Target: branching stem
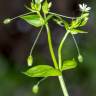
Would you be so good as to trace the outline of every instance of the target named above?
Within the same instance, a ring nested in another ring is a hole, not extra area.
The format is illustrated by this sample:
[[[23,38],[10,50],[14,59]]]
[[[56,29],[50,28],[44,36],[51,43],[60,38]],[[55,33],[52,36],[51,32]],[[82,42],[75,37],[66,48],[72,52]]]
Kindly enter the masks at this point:
[[[72,19],[76,19],[76,17],[71,17],[59,14],[51,12],[48,13],[54,15],[59,16],[65,18]]]
[[[46,23],[45,27],[46,25],[46,27],[48,38],[49,49],[50,51],[53,62],[56,69],[58,69],[58,65],[57,62],[53,48],[52,43],[51,34],[48,24]]]
[[[49,49],[50,51],[53,62],[56,69],[58,69],[58,64],[56,59],[55,54],[53,50],[52,41],[51,36],[50,29],[48,25],[48,23],[45,24],[46,27],[48,38]],[[58,76],[58,77],[62,90],[64,96],[69,96],[67,91],[65,83],[62,75],[60,76]],[[63,42],[64,42],[68,34],[68,32],[67,32],[64,37]],[[61,51],[62,48],[62,44],[63,44],[62,42],[60,49]],[[46,16],[45,14],[45,18],[46,20]]]
[[[58,49],[58,55],[59,67],[60,71],[62,67],[62,56],[61,52],[62,54],[62,49],[64,42],[66,39],[69,33],[68,31],[67,31],[64,36],[60,43],[60,45]]]

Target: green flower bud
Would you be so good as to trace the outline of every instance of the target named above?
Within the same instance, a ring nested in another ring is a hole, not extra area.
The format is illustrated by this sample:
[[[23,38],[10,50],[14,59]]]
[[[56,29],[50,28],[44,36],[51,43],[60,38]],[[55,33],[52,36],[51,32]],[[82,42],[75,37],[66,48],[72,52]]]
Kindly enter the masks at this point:
[[[39,90],[39,86],[38,85],[34,85],[32,89],[32,92],[35,94],[37,94]]]
[[[83,61],[83,57],[80,53],[78,56],[78,60],[81,64]]]
[[[33,57],[30,55],[27,60],[28,66],[32,66],[33,62]]]
[[[48,7],[49,8],[51,8],[52,4],[52,2],[49,2]]]
[[[8,18],[4,20],[3,23],[5,24],[9,24],[10,23],[12,19]]]

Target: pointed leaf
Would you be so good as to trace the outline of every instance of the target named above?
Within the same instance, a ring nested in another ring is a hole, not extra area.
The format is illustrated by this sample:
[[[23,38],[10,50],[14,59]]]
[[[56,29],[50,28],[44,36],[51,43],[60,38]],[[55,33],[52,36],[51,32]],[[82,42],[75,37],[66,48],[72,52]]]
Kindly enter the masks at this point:
[[[21,16],[21,18],[25,20],[25,21],[31,25],[36,26],[34,27],[39,27],[43,25],[44,24],[44,20],[42,18],[41,19],[39,15],[27,15],[25,16]]]
[[[72,69],[76,67],[77,65],[76,61],[74,59],[72,60],[67,60],[63,62],[62,71],[65,70]]]
[[[48,65],[39,65],[34,67],[33,67],[29,69],[25,72],[24,73],[24,74],[29,76],[32,77],[44,77],[53,76],[57,76],[61,75],[61,72],[59,70],[55,69],[52,67]]]

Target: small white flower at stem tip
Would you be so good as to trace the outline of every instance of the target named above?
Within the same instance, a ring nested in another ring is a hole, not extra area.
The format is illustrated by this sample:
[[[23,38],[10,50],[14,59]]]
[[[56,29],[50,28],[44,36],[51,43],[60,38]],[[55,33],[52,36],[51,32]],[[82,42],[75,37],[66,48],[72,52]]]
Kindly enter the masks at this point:
[[[91,7],[88,7],[87,4],[86,4],[82,3],[84,4],[79,4],[80,11],[85,12],[89,12],[91,9]]]

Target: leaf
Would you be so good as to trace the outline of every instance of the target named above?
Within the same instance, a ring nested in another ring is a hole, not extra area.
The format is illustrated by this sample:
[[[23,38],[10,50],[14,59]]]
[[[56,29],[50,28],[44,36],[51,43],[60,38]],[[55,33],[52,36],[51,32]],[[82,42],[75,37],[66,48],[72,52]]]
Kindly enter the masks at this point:
[[[54,15],[48,15],[45,21],[45,23],[51,19]]]
[[[88,33],[82,30],[74,29],[70,29],[71,34],[75,34],[82,33]]]
[[[59,70],[55,69],[52,67],[48,65],[39,65],[34,67],[33,67],[29,69],[25,72],[23,72],[24,74],[29,76],[32,77],[44,77],[53,76],[57,76],[61,75],[61,72]]]
[[[76,61],[74,59],[72,60],[67,60],[63,62],[62,71],[65,70],[72,69],[76,67],[77,65]]]
[[[25,21],[31,25],[36,26],[34,27],[39,27],[43,25],[44,25],[44,21],[43,18],[42,18],[38,15],[27,15],[25,16],[21,16],[21,18],[25,20]]]

